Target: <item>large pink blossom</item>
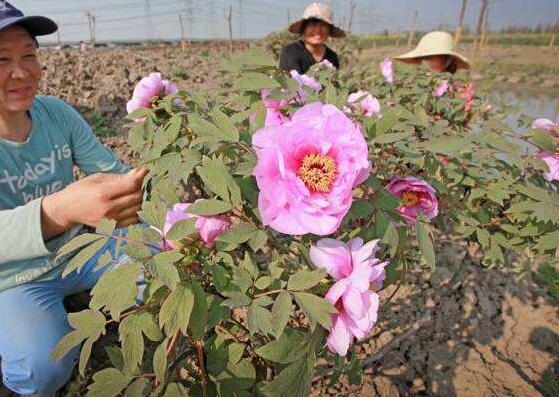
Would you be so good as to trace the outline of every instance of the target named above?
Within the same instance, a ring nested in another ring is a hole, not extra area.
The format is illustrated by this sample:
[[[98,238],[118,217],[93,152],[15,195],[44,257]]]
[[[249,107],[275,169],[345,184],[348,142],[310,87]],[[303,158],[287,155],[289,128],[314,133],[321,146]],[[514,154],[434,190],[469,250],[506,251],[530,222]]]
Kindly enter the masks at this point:
[[[552,135],[556,137],[559,137],[559,116],[555,122],[554,122],[548,119],[542,118],[537,119],[533,122],[532,127],[533,129],[537,129],[545,131]]]
[[[163,231],[164,241],[164,250],[174,249],[175,247],[172,241],[166,239],[165,237],[175,223],[183,220],[196,219],[195,226],[199,233],[202,241],[207,248],[214,248],[217,237],[231,227],[230,218],[224,215],[212,216],[200,216],[192,214],[186,212],[186,210],[192,203],[176,203],[167,213]]]
[[[260,189],[258,206],[264,224],[280,232],[293,235],[301,235],[309,233],[320,235],[327,235],[336,231],[350,208],[352,201],[352,189],[367,178],[370,171],[370,164],[368,160],[368,147],[359,126],[333,105],[326,105],[318,102],[306,105],[296,111],[290,120],[282,125],[265,126],[253,135],[253,144],[258,157],[258,161],[253,173]]]
[[[342,356],[346,355],[350,345],[355,339],[359,340],[365,338],[371,331],[378,318],[379,300],[378,294],[370,289],[371,283],[377,289],[382,287],[382,283],[385,278],[385,272],[384,268],[389,262],[382,262],[374,256],[378,249],[378,240],[370,241],[364,245],[361,237],[350,240],[347,244],[334,239],[323,239],[318,241],[316,245],[310,247],[310,256],[313,263],[319,268],[325,269],[336,281],[325,297],[337,310],[336,314],[332,315],[332,327],[327,343],[330,350]]]
[[[538,157],[546,163],[550,171],[544,173],[544,178],[550,182],[555,180],[559,181],[559,153],[554,153],[546,151],[539,151]]]
[[[444,95],[449,89],[449,81],[447,80],[441,80],[440,85],[435,89],[434,93],[436,97],[440,97]]]
[[[349,95],[347,100],[348,106],[343,110],[347,113],[353,113],[353,111],[360,115],[367,117],[371,117],[374,115],[380,116],[381,109],[380,107],[380,103],[377,98],[373,97],[370,93],[366,91],[358,90],[358,91]]]
[[[381,73],[385,79],[389,84],[392,84],[394,81],[392,64],[392,60],[389,58],[385,58],[380,64],[380,69]]]
[[[387,191],[401,199],[404,203],[398,208],[398,212],[410,223],[415,223],[419,214],[417,213],[421,213],[430,220],[438,215],[438,202],[435,189],[424,180],[414,177],[395,177],[386,187]]]
[[[148,76],[141,79],[134,89],[132,99],[128,102],[126,107],[129,114],[140,108],[150,108],[153,99],[162,96],[173,94],[178,92],[177,86],[167,80],[162,80],[161,73],[153,72]]]

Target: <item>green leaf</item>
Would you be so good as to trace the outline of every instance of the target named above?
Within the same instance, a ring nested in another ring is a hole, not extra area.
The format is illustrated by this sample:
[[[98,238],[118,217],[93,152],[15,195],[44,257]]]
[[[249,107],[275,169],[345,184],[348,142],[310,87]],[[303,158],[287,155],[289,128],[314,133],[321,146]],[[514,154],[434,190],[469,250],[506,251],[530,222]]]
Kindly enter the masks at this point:
[[[293,295],[296,301],[307,317],[319,323],[325,328],[329,329],[331,326],[331,318],[330,314],[334,314],[338,312],[329,302],[322,298],[315,295],[303,292],[295,292]]]
[[[160,327],[164,328],[166,335],[171,336],[179,330],[185,335],[187,335],[187,330],[194,303],[194,294],[191,287],[186,285],[179,285],[175,290],[170,293],[163,303],[159,315],[159,319]]]
[[[173,225],[166,235],[167,240],[177,241],[197,233],[197,231],[195,224],[197,219],[188,219],[179,221],[173,224]]]
[[[88,387],[87,397],[114,397],[123,391],[125,387],[129,384],[132,379],[131,377],[126,375],[114,368],[108,368],[98,372],[93,375],[93,379],[94,383]]]
[[[175,251],[168,251],[155,255],[154,260],[155,265],[152,270],[153,276],[172,290],[174,290],[176,286],[180,281],[180,278],[178,270],[173,264],[185,257],[182,253]]]
[[[268,276],[264,276],[259,278],[258,278],[255,283],[256,288],[262,291],[268,288],[272,282],[272,278]]]
[[[430,267],[434,268],[436,264],[434,246],[431,232],[429,226],[420,221],[415,224],[415,229],[418,240],[420,250],[423,257]]]
[[[95,309],[107,308],[115,321],[119,320],[122,311],[135,305],[138,290],[136,283],[143,265],[136,263],[123,263],[121,266],[107,270],[101,277],[91,292],[92,298],[89,306]]]
[[[155,351],[153,358],[153,367],[156,377],[160,382],[164,382],[167,366],[167,344],[168,346],[167,340],[160,344]]]
[[[397,133],[383,134],[379,135],[371,141],[374,143],[383,144],[388,144],[396,142],[401,140],[404,139],[409,136],[409,132],[399,132]]]
[[[544,235],[540,237],[537,244],[535,248],[539,250],[554,250],[558,248],[559,248],[559,231],[555,231],[557,232],[552,232]]]
[[[323,270],[316,270],[312,271],[307,269],[303,269],[292,275],[289,279],[287,287],[289,291],[296,291],[307,290],[313,287],[326,277],[326,272]]]
[[[192,336],[195,340],[202,340],[204,336],[208,319],[208,310],[206,302],[206,294],[202,286],[197,282],[192,282],[191,286],[194,297],[194,304],[189,324],[189,328],[191,332]]]
[[[267,382],[259,389],[263,396],[268,397],[283,397],[287,396],[300,397],[308,396],[310,394],[314,369],[316,362],[315,354],[312,352],[304,356],[299,360],[289,365],[271,382]]]
[[[549,133],[539,130],[531,130],[530,135],[531,139],[534,144],[541,149],[553,152],[557,149],[557,143],[553,141]]]
[[[185,387],[180,384],[176,383],[172,383],[167,386],[165,393],[162,397],[188,397],[189,395]]]
[[[490,235],[488,231],[484,229],[480,228],[476,229],[476,234],[478,242],[480,243],[482,247],[486,248],[490,245],[489,244]]]
[[[249,240],[248,244],[253,251],[256,252],[264,247],[267,242],[268,236],[265,231],[259,230],[249,239]]]
[[[377,137],[392,129],[397,123],[399,118],[399,112],[395,109],[388,108],[383,111],[383,117],[379,121],[377,127]]]
[[[231,210],[231,204],[220,200],[214,199],[207,199],[198,201],[190,205],[187,210],[188,213],[198,215],[204,216],[208,216],[217,215]]]
[[[162,203],[157,203],[148,201],[144,201],[142,205],[142,210],[138,213],[140,217],[143,221],[156,228],[162,231],[165,221],[167,210]]]
[[[290,294],[286,291],[282,291],[277,297],[273,304],[271,313],[272,317],[274,332],[274,336],[276,339],[280,337],[284,330],[289,320],[290,316],[292,312],[292,303]]]
[[[105,318],[101,312],[88,309],[77,313],[69,313],[68,320],[71,326],[75,330],[64,336],[53,350],[51,354],[51,359],[55,361],[59,361],[64,357],[75,347],[85,341],[85,345],[80,354],[80,363],[79,368],[82,375],[85,373],[85,367],[90,355],[93,343],[98,340],[101,335],[105,332]]]
[[[334,362],[335,362],[332,376],[331,377],[331,381],[329,385],[334,386],[338,383],[341,376],[343,372],[344,362],[344,357],[339,355],[340,354],[335,354],[335,358]]]
[[[282,86],[279,83],[265,74],[249,72],[245,72],[242,76],[235,81],[234,86],[234,90],[245,91],[255,91],[260,92],[261,89],[266,88],[278,88]]]
[[[249,330],[252,335],[260,330],[265,334],[273,334],[272,323],[272,318],[271,313],[267,310],[254,302],[249,306],[248,317],[248,326]]]
[[[253,237],[259,231],[256,227],[251,224],[247,223],[239,223],[227,231],[221,234],[216,240],[227,243],[241,244],[247,241]]]
[[[56,260],[57,260],[61,257],[78,249],[85,246],[104,238],[104,236],[88,233],[83,233],[85,234],[80,234],[65,244],[58,250]]]
[[[258,278],[259,274],[259,270],[257,266],[255,264],[248,252],[245,252],[244,258],[239,263],[239,268],[243,269],[244,270],[248,273],[252,280],[256,280]]]
[[[96,253],[98,253],[109,240],[109,237],[102,237],[79,251],[67,264],[62,274],[63,279],[64,278],[74,271],[81,269]]]
[[[348,373],[349,383],[352,385],[358,385],[362,383],[362,373],[361,364],[359,359],[356,354],[352,352],[350,356],[350,364],[348,369]]]
[[[210,122],[206,120],[196,113],[189,114],[189,126],[196,135],[200,137],[207,137],[215,141],[233,142],[238,141],[239,137],[236,129],[232,131],[221,128]]]
[[[304,355],[308,353],[307,345],[308,343],[307,335],[303,332],[290,328],[288,328],[278,339],[256,349],[255,350],[256,354],[266,360],[283,364],[289,364],[299,359]]]
[[[425,145],[425,149],[434,153],[449,154],[468,149],[471,147],[471,143],[466,139],[462,138],[446,137],[442,137],[433,139]]]
[[[144,351],[144,341],[143,334],[154,340],[161,340],[162,336],[153,314],[145,311],[141,311],[133,314],[124,319],[119,326],[119,339],[121,343],[125,366],[124,373],[132,373],[142,362]]]
[[[146,397],[149,393],[149,388],[150,383],[148,379],[144,378],[137,379],[128,386],[124,395],[124,397]]]
[[[117,223],[116,220],[114,220],[102,219],[96,229],[96,233],[110,235],[112,234],[115,228]]]
[[[229,117],[220,110],[218,108],[214,108],[210,113],[210,117],[211,116],[214,122],[221,131],[222,134],[228,138],[227,141],[232,142],[237,142],[239,139],[239,132],[234,123]]]
[[[121,371],[123,370],[124,366],[124,358],[122,352],[120,348],[116,346],[106,346],[105,349],[106,353],[109,358],[111,365]]]
[[[196,168],[198,174],[202,179],[208,188],[210,190],[220,196],[224,201],[229,202],[235,205],[241,203],[241,193],[239,187],[229,172],[222,159],[217,157],[212,159],[205,157],[202,160],[202,165]]]
[[[394,224],[391,221],[387,226],[384,236],[382,237],[382,241],[390,247],[390,256],[392,259],[396,255],[399,243],[399,236],[398,231]]]

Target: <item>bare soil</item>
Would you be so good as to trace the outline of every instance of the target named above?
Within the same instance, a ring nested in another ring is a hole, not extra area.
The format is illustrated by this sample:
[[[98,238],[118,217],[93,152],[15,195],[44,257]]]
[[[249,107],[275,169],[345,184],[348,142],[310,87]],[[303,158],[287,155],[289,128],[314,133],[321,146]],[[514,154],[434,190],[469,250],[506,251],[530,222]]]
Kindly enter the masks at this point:
[[[485,269],[471,259],[462,243],[446,237],[439,242],[438,268],[433,272],[425,269],[416,269],[406,274],[406,281],[388,303],[386,298],[394,292],[395,285],[385,291],[380,320],[370,338],[355,346],[355,350],[366,364],[362,386],[350,386],[344,377],[337,386],[330,385],[327,375],[333,363],[323,360],[317,370],[312,396],[445,396],[519,396],[554,396],[549,379],[559,380],[559,308],[545,299],[545,292],[532,281],[532,272],[509,269]],[[88,119],[101,115],[118,136],[103,139],[106,145],[115,151],[130,165],[135,162],[122,129],[125,106],[135,84],[150,71],[159,71],[183,88],[211,91],[219,82],[218,66],[222,55],[228,52],[226,45],[193,46],[185,52],[170,47],[142,49],[108,49],[80,53],[75,50],[59,52],[43,50],[44,74],[41,92],[64,98]],[[558,51],[532,47],[491,47],[483,51],[480,57],[484,62],[535,64],[537,60],[553,67],[559,67]],[[364,51],[362,55],[377,59],[400,52],[403,48],[383,47]],[[0,385],[0,397],[12,397],[11,393]],[[532,264],[526,263],[528,270]]]

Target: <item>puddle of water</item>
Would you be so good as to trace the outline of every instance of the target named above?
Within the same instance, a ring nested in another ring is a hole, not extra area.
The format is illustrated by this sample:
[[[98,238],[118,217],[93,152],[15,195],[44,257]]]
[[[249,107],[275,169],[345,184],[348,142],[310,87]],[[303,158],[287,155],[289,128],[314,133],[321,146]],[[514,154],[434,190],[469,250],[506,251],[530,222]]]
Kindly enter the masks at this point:
[[[527,91],[510,91],[512,90],[502,91],[496,90],[487,94],[488,101],[496,107],[505,111],[506,115],[503,121],[509,125],[516,133],[523,134],[530,126],[522,126],[521,119],[526,116],[533,118],[546,118],[551,120],[555,120],[559,114],[559,98],[546,94]]]

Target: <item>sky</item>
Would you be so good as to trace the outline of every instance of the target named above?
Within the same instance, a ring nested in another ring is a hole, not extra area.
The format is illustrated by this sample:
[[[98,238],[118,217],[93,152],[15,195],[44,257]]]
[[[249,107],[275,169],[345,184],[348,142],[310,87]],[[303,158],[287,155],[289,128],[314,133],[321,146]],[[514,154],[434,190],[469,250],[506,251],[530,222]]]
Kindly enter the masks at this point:
[[[234,39],[262,38],[269,33],[286,27],[289,21],[299,19],[308,2],[297,0],[76,0],[11,0],[12,4],[19,8],[27,15],[45,15],[56,21],[60,27],[59,35],[55,34],[42,39],[43,42],[61,41],[66,42],[88,41],[90,37],[86,12],[96,17],[95,33],[97,41],[162,39],[177,39],[181,37],[181,17],[185,37],[196,39],[225,38],[229,36],[227,17],[230,10]],[[355,4],[352,32],[358,34],[378,33],[385,30],[406,32],[411,26],[414,13],[418,11],[417,28],[424,31],[442,28],[452,31],[456,24],[462,0],[322,0],[333,7],[335,22],[347,29],[350,17],[350,3]],[[559,0],[489,0],[489,19],[491,29],[498,30],[507,25],[522,25],[553,24],[559,19]],[[482,0],[469,0],[464,23],[474,29]]]

